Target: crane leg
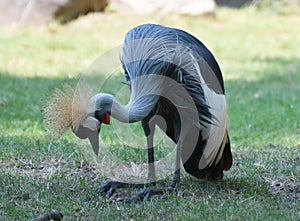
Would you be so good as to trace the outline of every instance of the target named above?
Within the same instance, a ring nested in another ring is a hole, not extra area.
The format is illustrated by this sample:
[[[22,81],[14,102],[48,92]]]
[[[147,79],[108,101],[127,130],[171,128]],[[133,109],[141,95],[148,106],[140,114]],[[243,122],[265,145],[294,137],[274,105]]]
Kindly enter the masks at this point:
[[[147,183],[151,185],[155,185],[156,183],[155,169],[154,162],[154,155],[153,140],[155,125],[153,121],[149,122],[150,119],[144,119],[146,120],[142,122],[144,131],[147,138],[148,156],[148,181]],[[96,192],[100,194],[105,194],[106,198],[108,199],[114,194],[117,189],[124,188],[140,188],[145,187],[145,184],[136,184],[121,182],[113,181],[110,181],[103,183],[100,187],[96,189]]]
[[[132,202],[136,202],[145,200],[149,200],[152,196],[157,195],[163,195],[169,192],[175,192],[180,184],[180,175],[181,145],[180,141],[177,145],[176,153],[175,170],[173,178],[171,184],[164,188],[157,188],[147,187],[143,189],[139,192],[132,196],[127,198],[120,198],[116,201],[129,203]],[[153,139],[155,127],[156,122],[149,119],[145,119],[142,123],[145,134],[147,138],[148,156],[148,183],[152,185],[156,185],[156,180],[154,162],[155,162],[154,157]],[[132,184],[120,182],[108,181],[110,182],[105,183],[97,189],[97,192],[106,194],[106,198],[110,198],[117,189],[122,188],[138,188],[145,187],[145,184]]]
[[[114,194],[117,189],[124,188],[140,188],[145,187],[145,184],[134,184],[122,182],[112,181],[108,181],[103,184],[98,188],[97,188],[96,192],[100,194],[105,194],[106,198],[108,199]],[[153,139],[153,135],[151,136],[152,135],[148,136],[147,135],[148,155],[148,183],[151,185],[155,185],[156,183],[155,171],[154,162],[154,156]]]
[[[175,190],[179,187],[180,183],[180,164],[181,150],[181,146],[179,145],[177,145],[176,154],[175,171],[171,184],[167,187],[168,191],[173,191]]]
[[[149,122],[148,126],[150,131],[151,132],[147,135],[146,133],[147,138],[147,142],[148,162],[148,182],[154,184],[155,186],[156,182],[155,167],[154,161],[155,163],[154,155],[154,151],[153,138],[154,134],[155,126],[154,124]],[[145,130],[145,126],[143,126],[144,128]]]
[[[128,198],[124,198],[118,199],[118,201],[123,202],[129,203],[132,202],[136,202],[145,200],[149,200],[152,196],[157,195],[163,195],[167,193],[168,192],[175,192],[178,188],[180,184],[180,165],[181,149],[181,145],[177,145],[176,156],[175,168],[175,172],[171,183],[167,188],[152,188],[150,187],[142,189],[141,191],[134,195]]]
[[[178,157],[176,154],[176,166],[175,164],[176,169],[171,184],[166,188],[154,188],[148,187],[141,190],[141,191],[134,195],[128,198],[120,198],[116,201],[128,203],[132,202],[136,202],[145,200],[149,200],[152,196],[157,195],[162,195],[167,193],[168,192],[175,192],[179,186],[180,182],[180,154]],[[102,185],[96,190],[98,193],[105,194],[106,198],[109,199],[114,193],[117,189],[122,188],[140,188],[145,187],[145,184],[133,184],[121,182],[113,181],[108,181]],[[149,172],[148,177],[151,185],[155,185],[155,174],[154,165],[153,163],[153,168],[150,163],[148,168]],[[148,151],[148,156],[153,154],[153,150],[149,152]]]

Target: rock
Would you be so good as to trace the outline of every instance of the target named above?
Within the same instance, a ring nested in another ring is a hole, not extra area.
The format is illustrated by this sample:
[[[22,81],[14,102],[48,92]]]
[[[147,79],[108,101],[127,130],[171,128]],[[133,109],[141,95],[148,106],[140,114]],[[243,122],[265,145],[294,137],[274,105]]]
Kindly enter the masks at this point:
[[[216,6],[214,0],[188,0],[190,1],[182,0],[159,0],[161,1],[153,0],[110,0],[111,4],[113,9],[114,9],[118,12],[126,13],[130,14],[135,13],[145,14],[146,13],[150,14],[151,13],[159,13],[161,14],[172,13],[188,15],[196,16],[209,14],[214,15]]]
[[[89,12],[96,12],[103,11],[108,4],[108,0],[67,0],[68,3],[60,7],[55,13],[56,18],[63,22],[66,22],[73,19],[78,17],[79,15],[86,14]]]
[[[57,221],[61,221],[63,218],[63,214],[59,212],[50,212],[52,213],[48,213],[33,220],[31,221],[52,221],[50,220]]]
[[[0,25],[11,25],[24,26],[41,25],[46,23],[54,19],[58,19],[63,22],[69,21],[77,17],[82,14],[85,14],[91,11],[103,11],[108,4],[108,0],[0,0],[0,8],[2,9],[0,15]]]
[[[216,4],[219,6],[223,6],[235,8],[240,8],[248,5],[252,3],[253,2],[255,1],[253,0],[229,0],[231,1],[225,0],[215,0]]]

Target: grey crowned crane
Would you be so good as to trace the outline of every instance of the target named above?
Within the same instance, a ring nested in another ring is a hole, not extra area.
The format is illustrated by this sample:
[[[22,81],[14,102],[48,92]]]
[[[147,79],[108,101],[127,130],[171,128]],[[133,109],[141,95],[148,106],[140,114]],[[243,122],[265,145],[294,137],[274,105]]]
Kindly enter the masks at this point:
[[[96,155],[99,151],[98,136],[102,123],[109,124],[110,116],[124,123],[141,122],[146,138],[148,150],[148,178],[150,183],[155,183],[154,151],[153,140],[155,125],[161,128],[176,145],[176,159],[174,163],[174,176],[170,185],[166,188],[146,188],[125,201],[136,201],[169,191],[174,191],[180,183],[180,167],[181,163],[187,173],[197,178],[205,178],[219,179],[223,177],[223,171],[230,170],[232,163],[232,156],[227,128],[227,122],[226,103],[224,85],[221,71],[217,62],[212,54],[203,43],[193,36],[182,30],[151,24],[145,24],[134,28],[126,34],[121,57],[122,66],[131,92],[130,100],[128,104],[124,106],[112,95],[104,93],[97,94],[84,100],[84,96],[77,96],[71,88],[66,92],[56,91],[45,107],[45,121],[54,132],[60,134],[70,127],[77,136],[82,139],[89,138]],[[110,181],[99,187],[98,191],[110,198],[116,189],[142,185]],[[82,99],[76,103],[76,96]]]

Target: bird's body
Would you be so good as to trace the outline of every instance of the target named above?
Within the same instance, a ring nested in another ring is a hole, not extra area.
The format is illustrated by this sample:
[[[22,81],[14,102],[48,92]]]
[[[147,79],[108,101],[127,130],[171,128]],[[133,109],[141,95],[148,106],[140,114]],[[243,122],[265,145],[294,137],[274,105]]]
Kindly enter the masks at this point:
[[[152,24],[146,24],[134,28],[126,34],[121,59],[126,79],[131,91],[130,102],[125,106],[118,102],[113,95],[100,93],[90,98],[90,104],[84,114],[86,121],[72,125],[74,133],[81,138],[89,138],[96,154],[98,153],[98,137],[96,132],[100,130],[100,124],[109,122],[109,115],[124,123],[141,121],[147,139],[149,171],[149,182],[155,182],[154,151],[153,140],[155,125],[159,126],[177,146],[174,179],[169,189],[173,190],[179,183],[180,177],[180,161],[188,173],[198,178],[210,177],[215,178],[222,178],[224,170],[230,169],[232,162],[229,137],[227,130],[227,119],[225,93],[222,74],[217,62],[211,52],[196,38],[185,31]],[[128,186],[125,183],[110,182],[100,187],[100,192],[105,192],[108,197],[112,195],[116,188]],[[142,192],[136,197],[164,192],[151,189],[151,194]]]
[[[185,116],[187,120],[181,123],[180,115],[178,112],[178,106],[188,105],[184,103],[171,104],[173,103],[163,96],[159,96],[158,101],[153,97],[154,102],[150,112],[142,120],[144,130],[148,136],[147,125],[152,117],[159,114],[165,121],[167,125],[166,134],[177,144],[183,128],[182,124],[187,124],[188,130],[192,130],[196,131],[197,140],[194,147],[186,147],[191,143],[184,140],[192,139],[187,135],[182,138],[185,145],[182,149],[182,159],[185,155],[189,155],[188,159],[183,159],[183,164],[186,171],[192,175],[201,178],[207,175],[214,177],[222,177],[224,169],[229,169],[232,163],[229,139],[226,128],[226,105],[224,93],[225,91],[221,71],[212,53],[197,39],[193,36],[181,30],[165,27],[159,25],[145,24],[137,27],[127,33],[124,43],[124,51],[122,59],[126,77],[128,84],[134,79],[144,75],[158,74],[172,79],[185,89],[191,97],[197,109],[199,125],[195,125],[191,118]],[[204,162],[204,165],[200,165],[200,161],[206,148],[206,151],[214,153],[209,162]],[[175,92],[170,90],[164,93],[161,90],[159,95],[166,94],[176,99],[178,95],[174,96],[167,94]],[[137,80],[134,85],[139,84],[148,84],[152,82],[141,82]],[[145,50],[139,50],[134,53],[132,51],[140,48]],[[186,154],[185,149],[190,153]]]

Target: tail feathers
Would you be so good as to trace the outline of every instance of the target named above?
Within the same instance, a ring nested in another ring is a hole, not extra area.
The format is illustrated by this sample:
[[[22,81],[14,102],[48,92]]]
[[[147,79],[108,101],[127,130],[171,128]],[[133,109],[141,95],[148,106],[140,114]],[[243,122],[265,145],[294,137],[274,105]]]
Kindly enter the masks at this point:
[[[228,142],[225,146],[223,153],[223,157],[221,158],[221,162],[220,167],[221,169],[227,171],[231,168],[233,161],[232,154],[230,146],[230,142]],[[228,138],[229,140],[229,137]]]
[[[217,164],[213,163],[212,165],[207,167],[203,169],[199,169],[198,166],[199,161],[197,161],[197,159],[191,157],[187,162],[183,165],[186,171],[187,172],[197,178],[199,178],[218,179],[222,179],[223,177],[223,170],[227,171],[231,168],[233,160],[231,150],[229,137],[227,134],[227,141],[223,150],[222,156],[218,163]]]
[[[230,145],[229,137],[227,137],[228,141],[225,145],[222,156],[220,160],[217,164],[212,166],[209,168],[208,169],[209,171],[207,175],[207,178],[218,179],[222,179],[223,177],[223,172],[224,170],[227,171],[231,168],[233,160]]]

